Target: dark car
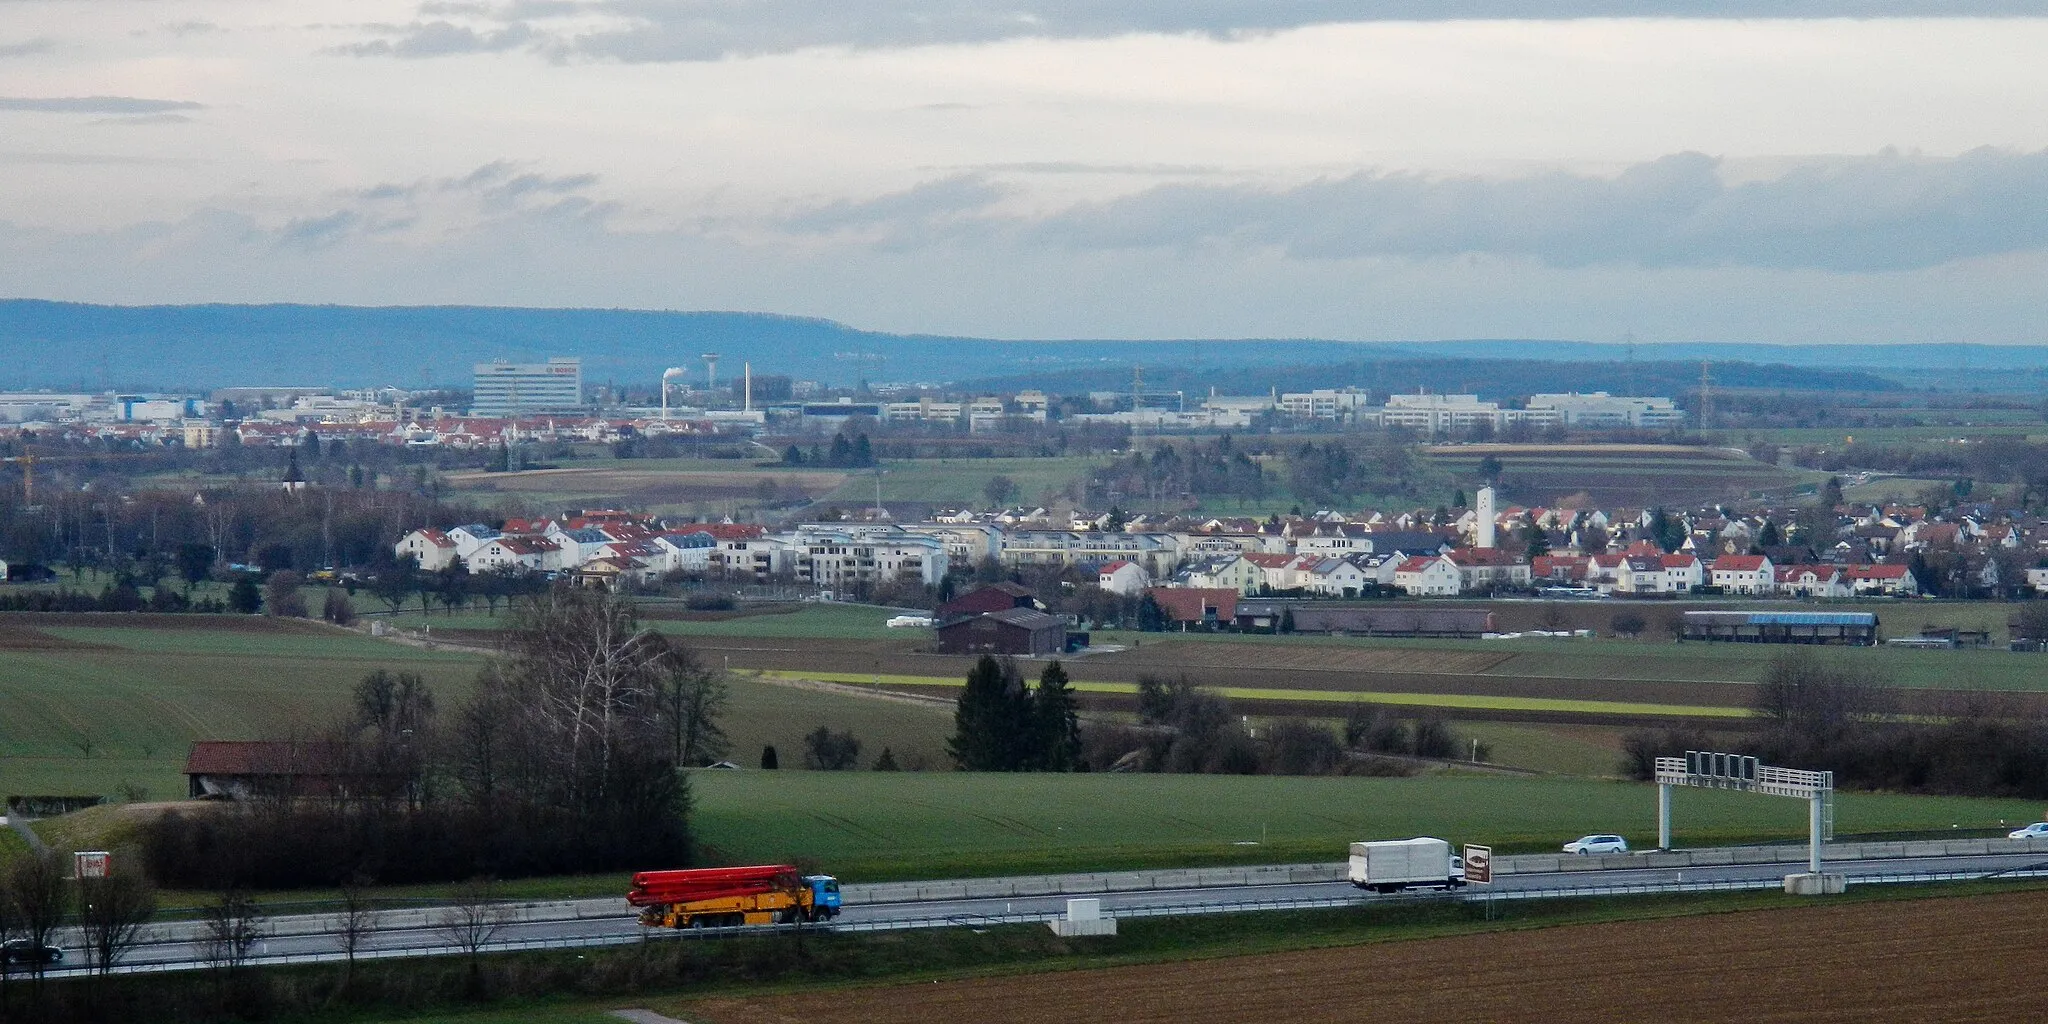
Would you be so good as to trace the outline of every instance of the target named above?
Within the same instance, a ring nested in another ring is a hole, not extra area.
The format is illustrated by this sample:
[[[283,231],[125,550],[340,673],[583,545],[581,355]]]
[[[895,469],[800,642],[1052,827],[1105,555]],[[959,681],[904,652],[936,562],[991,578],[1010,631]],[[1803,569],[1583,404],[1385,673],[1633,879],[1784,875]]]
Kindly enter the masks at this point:
[[[26,939],[16,939],[0,945],[0,965],[23,964],[21,965],[51,964],[62,962],[64,952],[56,946],[39,946]]]

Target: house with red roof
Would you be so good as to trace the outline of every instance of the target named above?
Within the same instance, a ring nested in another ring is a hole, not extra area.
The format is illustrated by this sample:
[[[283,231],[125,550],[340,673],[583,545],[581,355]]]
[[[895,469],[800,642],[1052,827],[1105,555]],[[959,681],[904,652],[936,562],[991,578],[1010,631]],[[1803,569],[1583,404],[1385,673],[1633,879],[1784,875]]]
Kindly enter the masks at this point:
[[[1459,574],[1461,591],[1472,592],[1511,587],[1527,587],[1531,579],[1531,567],[1516,556],[1501,548],[1460,548],[1454,550],[1447,556]]]
[[[1869,564],[1844,566],[1841,578],[1855,596],[1916,596],[1921,592],[1917,580],[1904,564]]]
[[[1721,555],[1713,561],[1711,569],[1712,585],[1721,589],[1724,593],[1758,595],[1774,593],[1776,589],[1776,577],[1775,568],[1766,555]]]
[[[1237,602],[1240,596],[1237,590],[1225,588],[1154,587],[1145,591],[1164,612],[1168,622],[1176,624],[1184,631],[1191,626],[1199,627],[1230,623],[1235,619]]]
[[[1394,586],[1412,596],[1456,596],[1462,591],[1462,578],[1458,566],[1446,556],[1411,556],[1397,566],[1394,576]]]
[[[1776,567],[1776,584],[1778,592],[1787,596],[1817,598],[1835,598],[1851,596],[1851,589],[1845,584],[1841,570],[1837,566],[1821,565],[1789,565]]]
[[[458,559],[458,544],[445,531],[431,527],[425,527],[408,533],[395,547],[395,553],[400,558],[412,557],[422,571],[439,571]]]

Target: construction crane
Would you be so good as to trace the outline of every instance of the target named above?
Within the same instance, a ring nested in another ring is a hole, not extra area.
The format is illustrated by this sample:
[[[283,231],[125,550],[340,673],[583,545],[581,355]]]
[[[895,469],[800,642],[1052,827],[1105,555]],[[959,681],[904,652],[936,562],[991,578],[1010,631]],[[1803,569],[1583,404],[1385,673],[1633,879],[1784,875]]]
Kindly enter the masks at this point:
[[[38,455],[31,452],[26,452],[20,455],[0,457],[0,462],[17,464],[21,468],[24,494],[24,507],[27,511],[36,509],[35,494],[35,466],[52,462],[75,462],[120,459],[151,458],[159,454],[154,452],[117,452],[88,454]]]

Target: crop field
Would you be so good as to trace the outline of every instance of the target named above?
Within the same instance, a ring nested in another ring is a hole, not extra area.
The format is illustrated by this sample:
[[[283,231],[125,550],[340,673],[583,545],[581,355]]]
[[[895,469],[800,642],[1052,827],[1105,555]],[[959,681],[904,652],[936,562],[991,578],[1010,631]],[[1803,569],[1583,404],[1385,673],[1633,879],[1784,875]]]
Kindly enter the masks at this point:
[[[1441,775],[1398,779],[1095,774],[744,772],[697,774],[698,830],[723,856],[739,861],[796,858],[855,881],[1230,862],[1264,863],[1339,860],[1347,843],[1361,838],[1428,835],[1513,849],[1544,850],[1586,832],[1615,831],[1654,845],[1656,787],[1624,782]],[[1837,836],[1976,828],[2037,819],[2039,802],[1842,793],[1837,806]],[[1799,802],[1700,789],[1678,793],[1674,802],[1675,840],[1687,845],[1804,836],[1806,807]]]
[[[1261,712],[1289,711],[1341,715],[1344,703],[1364,701],[1398,707],[1452,711],[1528,713],[1555,718],[1594,717],[1740,719],[1748,716],[1744,708],[1452,693],[1377,691],[1361,689],[1330,690],[1290,687],[1213,686],[1213,691]],[[857,685],[871,683],[884,689],[911,688],[957,689],[964,684],[961,677],[919,676],[884,673],[763,672],[769,678],[822,681]],[[1133,698],[1138,690],[1135,683],[1076,680],[1070,686],[1084,697]],[[1128,701],[1112,701],[1110,706],[1123,706]]]
[[[949,1020],[1020,1024],[1054,1021],[1183,1024],[1261,1020],[1333,1024],[1351,1021],[1498,1024],[1767,1021],[1823,1022],[2005,1020],[2028,1016],[2039,999],[2036,957],[2018,954],[2048,941],[2048,894],[2034,892],[1860,903],[1799,903],[1781,908],[1659,920],[1617,921],[1183,961],[982,977],[693,999],[663,1008],[700,1024],[879,1024]]]
[[[1688,505],[1744,496],[1753,492],[1783,489],[1807,482],[1812,475],[1758,462],[1739,452],[1724,449],[1650,445],[1546,445],[1478,444],[1434,446],[1424,449],[1426,463],[1468,479],[1476,477],[1480,461],[1490,456],[1502,462],[1502,479],[1526,491],[1515,500],[1544,503],[1582,492],[1604,506]]]
[[[494,495],[504,499],[498,503],[534,512],[577,507],[625,507],[659,513],[699,513],[731,507],[814,499],[840,486],[848,474],[838,471],[784,469],[778,466],[757,467],[727,460],[618,460],[595,465],[496,473],[478,471],[449,473],[443,480],[455,491],[481,500]]]
[[[904,501],[944,505],[986,506],[985,488],[991,477],[1007,476],[1017,488],[1013,501],[1029,505],[1046,503],[1069,484],[1082,480],[1104,460],[1086,457],[1051,457],[1047,458],[993,458],[896,460],[883,463],[880,479],[883,502]],[[875,476],[872,470],[852,471],[841,485],[822,500],[844,504],[871,505],[875,498]]]

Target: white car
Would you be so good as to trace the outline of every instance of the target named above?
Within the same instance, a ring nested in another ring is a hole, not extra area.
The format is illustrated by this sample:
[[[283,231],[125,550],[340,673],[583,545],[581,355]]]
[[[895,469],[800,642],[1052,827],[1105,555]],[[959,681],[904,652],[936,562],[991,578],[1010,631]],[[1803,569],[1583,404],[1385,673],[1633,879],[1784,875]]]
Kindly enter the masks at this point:
[[[2008,838],[2017,839],[2042,838],[2048,838],[2048,822],[2038,822],[2010,832]]]
[[[1626,840],[1619,835],[1607,834],[1586,835],[1562,846],[1563,852],[1576,855],[1621,854],[1629,852]]]

